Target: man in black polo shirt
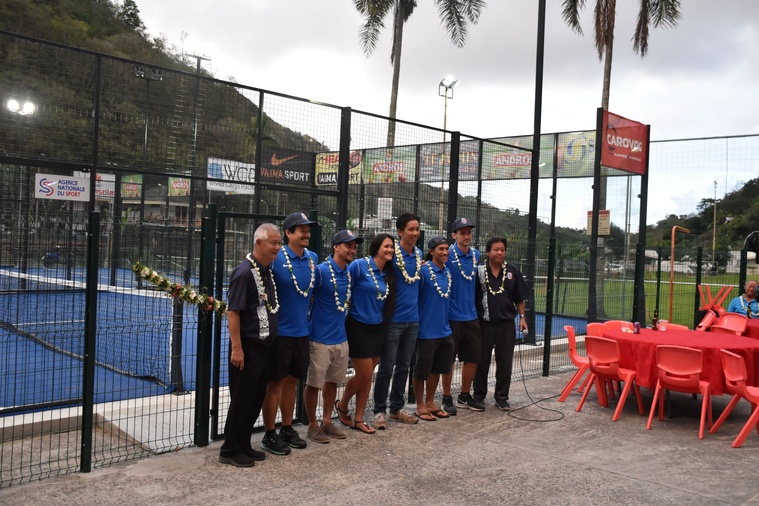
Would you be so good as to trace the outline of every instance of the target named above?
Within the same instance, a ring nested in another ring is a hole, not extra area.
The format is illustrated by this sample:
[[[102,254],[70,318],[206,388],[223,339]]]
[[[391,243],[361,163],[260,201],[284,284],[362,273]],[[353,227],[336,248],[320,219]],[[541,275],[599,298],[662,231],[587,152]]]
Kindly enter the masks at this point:
[[[481,403],[485,399],[488,388],[487,380],[493,347],[495,346],[496,367],[495,404],[501,411],[510,410],[509,395],[515,339],[515,319],[519,314],[520,330],[528,330],[524,317],[525,301],[528,297],[528,291],[521,273],[517,267],[505,261],[507,242],[505,238],[495,237],[488,240],[486,244],[487,263],[478,266],[477,273],[478,278],[475,289],[475,301],[481,329],[481,359],[478,365],[473,384],[473,398]]]
[[[240,467],[252,467],[254,463],[265,459],[265,453],[252,449],[250,441],[254,425],[259,416],[266,392],[268,377],[269,347],[278,330],[278,297],[271,273],[270,264],[276,257],[281,247],[281,236],[277,227],[269,223],[259,226],[254,235],[254,249],[231,275],[228,293],[227,319],[230,337],[229,366],[229,380],[230,400],[224,432],[225,439],[220,451],[219,462]]]

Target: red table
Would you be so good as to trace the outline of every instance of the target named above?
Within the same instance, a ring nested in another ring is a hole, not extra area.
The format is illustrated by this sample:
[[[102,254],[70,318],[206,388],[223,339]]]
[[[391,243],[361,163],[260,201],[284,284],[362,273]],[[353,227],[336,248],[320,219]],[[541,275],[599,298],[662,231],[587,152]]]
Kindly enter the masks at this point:
[[[745,336],[756,339],[759,339],[759,318],[752,318],[747,321],[747,326],[743,334]]]
[[[759,378],[759,340],[741,336],[684,330],[655,331],[648,329],[641,329],[640,334],[627,333],[620,331],[605,331],[604,337],[616,340],[619,344],[621,358],[620,365],[625,368],[636,370],[636,381],[638,385],[654,390],[658,377],[658,369],[656,365],[656,346],[665,344],[683,346],[699,349],[703,352],[703,366],[702,379],[710,382],[712,395],[722,395],[725,391],[724,377],[719,350],[726,349],[742,356],[746,363],[749,385],[756,385]]]

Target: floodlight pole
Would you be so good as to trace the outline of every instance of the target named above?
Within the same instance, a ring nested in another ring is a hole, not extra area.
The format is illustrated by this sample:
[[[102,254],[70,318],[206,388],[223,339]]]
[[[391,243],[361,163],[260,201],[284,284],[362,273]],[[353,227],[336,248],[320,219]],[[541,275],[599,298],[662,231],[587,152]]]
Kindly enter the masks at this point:
[[[446,149],[447,123],[447,103],[449,99],[453,99],[453,88],[460,80],[450,75],[448,75],[441,80],[439,84],[439,96],[444,97],[444,111],[443,134],[442,153],[441,162],[442,170],[444,170],[444,157]],[[438,230],[441,234],[446,235],[443,233],[444,227],[444,192],[445,186],[442,176],[441,178],[441,186]]]

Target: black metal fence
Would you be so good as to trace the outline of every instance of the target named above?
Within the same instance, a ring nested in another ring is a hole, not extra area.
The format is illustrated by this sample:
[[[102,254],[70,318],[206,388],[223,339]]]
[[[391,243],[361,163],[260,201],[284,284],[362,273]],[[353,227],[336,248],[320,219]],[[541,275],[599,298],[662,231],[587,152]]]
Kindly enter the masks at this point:
[[[198,66],[168,59],[145,64],[0,32],[0,90],[4,105],[0,115],[0,333],[3,367],[0,373],[1,487],[207,442],[210,410],[217,419],[209,434],[214,438],[223,426],[226,364],[225,324],[215,321],[213,368],[206,368],[205,314],[136,278],[130,268],[137,260],[172,281],[222,295],[232,267],[251,249],[254,222],[266,215],[274,222],[292,211],[310,212],[320,224],[311,246],[324,259],[333,231],[344,226],[365,237],[394,230],[394,217],[409,210],[421,216],[424,236],[444,234],[453,218],[464,215],[475,221],[475,247],[496,235],[509,238],[507,260],[533,272],[529,345],[523,345],[515,377],[530,377],[571,368],[560,340],[565,323],[583,330],[588,309],[589,241],[555,229],[556,202],[583,213],[591,208],[592,132],[544,135],[540,146],[542,187],[530,188],[531,137],[515,137],[486,140],[394,119],[394,141],[388,146],[388,118],[213,79]],[[605,318],[628,318],[632,312],[634,245],[628,236],[608,242],[600,268]],[[215,268],[203,247],[204,219],[213,210],[241,217],[226,221],[219,245],[226,260],[209,282],[199,276]],[[535,243],[528,243],[527,218],[530,192],[544,193]],[[692,305],[677,309],[673,320],[695,318]],[[611,186],[630,180],[617,171],[605,171]],[[59,196],[55,181],[75,181]],[[694,291],[695,279],[687,278],[681,286]],[[218,397],[208,406],[212,383]],[[729,276],[712,281],[738,283]],[[567,181],[585,184],[580,192]],[[637,213],[633,204],[625,216]]]

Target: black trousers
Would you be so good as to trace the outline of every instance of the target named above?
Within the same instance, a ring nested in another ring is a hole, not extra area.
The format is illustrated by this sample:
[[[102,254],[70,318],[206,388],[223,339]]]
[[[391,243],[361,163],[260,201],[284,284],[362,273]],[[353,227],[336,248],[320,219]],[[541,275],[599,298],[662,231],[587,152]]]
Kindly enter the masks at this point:
[[[488,374],[491,362],[492,351],[495,347],[496,371],[495,399],[501,399],[508,400],[511,380],[515,340],[515,321],[497,322],[491,322],[480,320],[481,332],[481,359],[476,372],[473,384],[473,398],[482,399],[486,397],[488,389]]]
[[[242,345],[244,356],[244,367],[242,371],[229,363],[229,379],[230,401],[224,431],[224,441],[220,453],[224,456],[230,456],[251,449],[251,437],[254,425],[260,414],[266,392],[269,372],[268,368],[270,351],[265,345],[258,343],[253,339],[242,339]],[[231,357],[231,343],[229,353]]]

